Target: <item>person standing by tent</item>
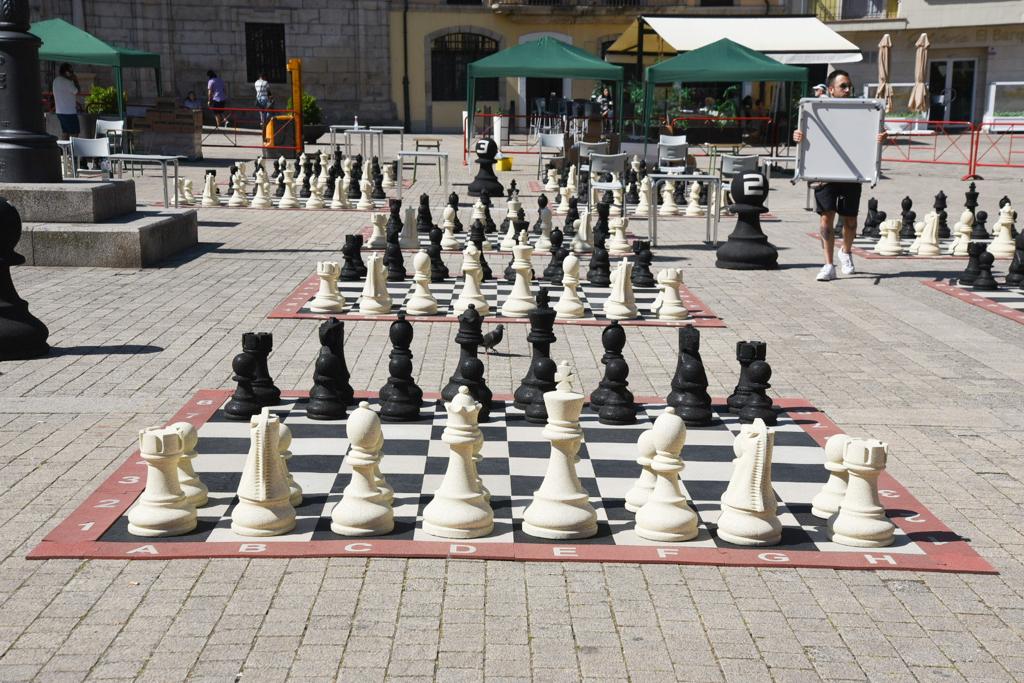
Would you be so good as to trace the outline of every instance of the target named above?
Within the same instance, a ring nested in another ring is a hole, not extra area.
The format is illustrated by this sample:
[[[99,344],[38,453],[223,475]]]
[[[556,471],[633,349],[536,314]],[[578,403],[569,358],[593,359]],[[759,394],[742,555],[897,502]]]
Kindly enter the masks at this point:
[[[208,70],[207,74],[208,80],[208,105],[211,109],[220,110],[226,107],[228,103],[225,82],[212,70]],[[217,127],[226,125],[228,117],[226,112],[220,111],[214,111],[214,116]]]
[[[79,81],[70,64],[66,62],[60,65],[58,75],[53,79],[52,90],[55,106],[55,110],[61,126],[61,139],[65,140],[72,136],[77,136],[81,133],[78,116],[77,97],[80,91]]]
[[[843,275],[850,275],[856,273],[852,257],[852,248],[856,233],[862,184],[854,182],[824,182],[811,184],[814,189],[816,211],[820,217],[820,234],[823,242],[825,263],[820,270],[816,279],[820,281],[830,281],[836,279],[836,269],[834,263],[835,242],[834,227],[837,214],[841,219],[843,226],[842,245],[838,256]],[[841,98],[850,97],[853,87],[849,74],[842,70],[835,70],[828,75],[826,82],[828,97]],[[793,141],[799,144],[804,138],[802,131],[796,129],[793,133]],[[882,144],[886,136],[885,132],[880,132],[877,137],[878,144]]]

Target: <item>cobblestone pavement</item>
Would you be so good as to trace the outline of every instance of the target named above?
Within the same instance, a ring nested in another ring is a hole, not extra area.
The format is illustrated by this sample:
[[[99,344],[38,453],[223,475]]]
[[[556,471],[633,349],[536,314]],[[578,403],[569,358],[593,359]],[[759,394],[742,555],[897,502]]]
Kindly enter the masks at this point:
[[[781,251],[782,268],[772,273],[715,270],[713,251],[701,245],[702,223],[664,220],[656,264],[682,264],[687,284],[729,324],[728,329],[705,331],[703,349],[714,396],[727,394],[735,380],[734,344],[739,338],[767,340],[776,394],[805,396],[850,433],[874,436],[891,444],[891,472],[1001,572],[994,576],[916,573],[607,564],[360,559],[121,561],[25,561],[24,556],[133,450],[138,429],[166,421],[197,388],[230,387],[230,364],[244,330],[267,330],[276,336],[271,366],[282,389],[308,389],[317,345],[315,323],[299,320],[267,320],[266,315],[322,258],[337,258],[343,235],[366,225],[366,213],[199,209],[201,248],[163,267],[138,271],[91,268],[17,268],[14,279],[33,312],[49,324],[54,353],[46,359],[0,364],[0,680],[314,680],[322,679],[559,680],[1024,680],[1024,448],[1022,326],[920,285],[921,278],[953,275],[962,261],[858,260],[858,275],[825,284],[813,281],[822,260],[802,188],[776,178],[768,205],[784,220],[764,227]],[[896,166],[872,193],[891,214],[904,194],[914,197],[920,216],[940,188],[958,209],[964,188],[957,169],[904,164]],[[673,329],[629,328],[632,387],[639,393],[665,394],[675,364]],[[348,324],[347,354],[356,388],[377,388],[384,382],[387,323]],[[415,358],[445,358],[420,367],[418,381],[425,389],[437,389],[454,368],[453,325],[416,326]],[[572,358],[588,386],[597,382],[598,329],[560,326],[554,355]],[[507,392],[526,371],[525,340],[515,330],[488,361],[491,388]],[[978,187],[992,217],[1003,193],[1024,203],[1022,179],[995,172]],[[415,193],[443,196],[432,171],[422,167]],[[140,201],[156,201],[160,185],[150,172],[138,180]],[[519,157],[518,184],[526,189],[532,159]],[[458,192],[474,167],[452,166]],[[204,167],[227,163],[207,161],[184,169],[199,182]],[[444,145],[458,159],[458,139],[448,136]]]

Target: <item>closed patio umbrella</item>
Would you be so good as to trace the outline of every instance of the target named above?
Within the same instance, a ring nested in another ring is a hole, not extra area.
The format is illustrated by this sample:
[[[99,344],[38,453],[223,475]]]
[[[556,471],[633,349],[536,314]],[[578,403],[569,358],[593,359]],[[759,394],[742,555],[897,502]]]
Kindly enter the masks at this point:
[[[915,60],[915,83],[908,102],[909,109],[914,112],[926,112],[929,108],[929,103],[927,78],[928,48],[930,44],[926,33],[922,33],[915,44],[917,48]]]
[[[890,57],[892,42],[889,34],[885,34],[880,41],[878,45],[879,49],[878,56],[878,84],[875,97],[885,101],[885,111],[888,112],[892,110],[893,96],[893,89],[890,83]]]

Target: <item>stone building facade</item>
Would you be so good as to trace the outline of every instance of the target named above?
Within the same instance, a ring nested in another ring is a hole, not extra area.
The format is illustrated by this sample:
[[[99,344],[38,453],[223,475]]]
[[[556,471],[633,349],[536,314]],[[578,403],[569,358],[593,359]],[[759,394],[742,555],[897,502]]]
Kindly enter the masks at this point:
[[[113,44],[160,53],[164,93],[183,98],[190,89],[205,100],[207,70],[214,69],[226,82],[231,106],[253,107],[255,94],[247,63],[248,34],[254,25],[279,27],[284,37],[284,57],[302,59],[304,90],[318,98],[327,122],[350,120],[354,113],[371,122],[394,122],[400,114],[390,96],[389,0],[87,0],[31,0],[32,20],[62,18]],[[152,102],[156,93],[153,71],[141,69],[125,69],[124,78],[129,101]],[[113,83],[108,69],[82,66],[77,71],[94,72],[100,85]],[[284,107],[288,94],[281,80],[275,90],[275,106]]]

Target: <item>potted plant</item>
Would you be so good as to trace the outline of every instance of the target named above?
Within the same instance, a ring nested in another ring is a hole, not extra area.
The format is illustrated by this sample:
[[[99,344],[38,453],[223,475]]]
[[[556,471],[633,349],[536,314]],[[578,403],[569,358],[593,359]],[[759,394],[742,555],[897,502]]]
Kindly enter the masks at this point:
[[[322,124],[322,111],[316,98],[303,90],[301,101],[301,112],[303,124],[303,142],[307,144],[315,144],[320,137],[327,131],[327,126]],[[293,109],[293,103],[290,97],[287,104],[287,109]]]
[[[119,120],[116,88],[112,86],[106,87],[94,85],[84,101],[85,112],[79,114],[81,133],[84,137],[93,137],[95,133],[95,123],[97,119],[114,120]],[[123,96],[126,104],[127,97]]]

